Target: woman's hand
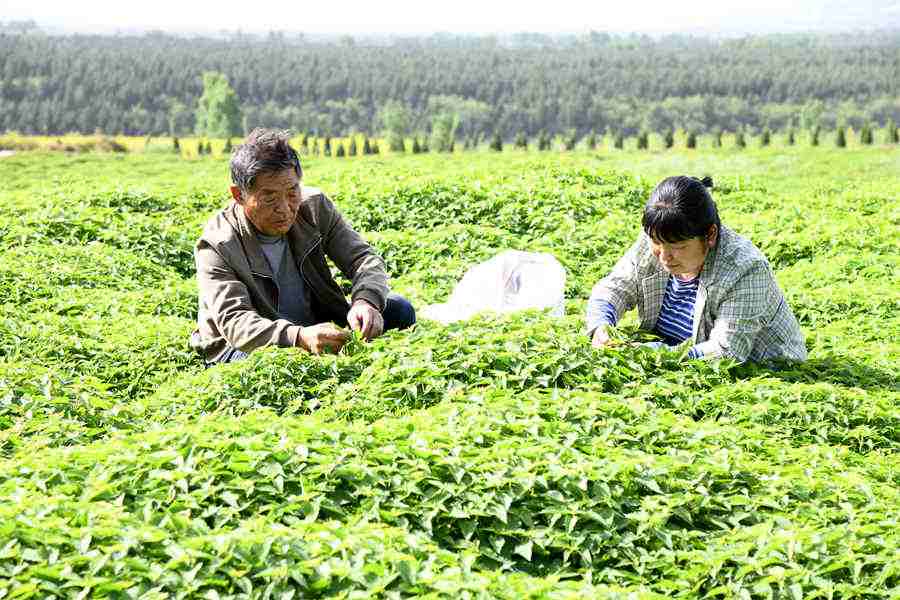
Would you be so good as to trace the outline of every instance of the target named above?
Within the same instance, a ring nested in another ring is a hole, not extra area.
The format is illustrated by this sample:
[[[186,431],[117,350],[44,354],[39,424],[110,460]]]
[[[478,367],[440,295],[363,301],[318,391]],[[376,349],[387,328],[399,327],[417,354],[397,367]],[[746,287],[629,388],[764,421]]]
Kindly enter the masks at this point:
[[[610,337],[604,325],[599,325],[594,331],[591,342],[593,348],[600,348],[606,346],[610,341]]]

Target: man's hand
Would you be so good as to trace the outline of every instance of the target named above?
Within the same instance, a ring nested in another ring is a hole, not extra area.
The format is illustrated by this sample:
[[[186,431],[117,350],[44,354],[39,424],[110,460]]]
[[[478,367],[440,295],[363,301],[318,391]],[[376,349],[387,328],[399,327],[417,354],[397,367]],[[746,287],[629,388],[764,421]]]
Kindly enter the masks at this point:
[[[347,316],[347,320],[351,329],[358,331],[365,340],[369,341],[379,336],[383,331],[384,322],[381,313],[373,306],[365,300],[357,300],[353,304]]]
[[[595,330],[592,337],[591,343],[594,348],[600,348],[606,345],[610,342],[610,337],[604,325],[599,325]]]
[[[338,352],[350,337],[349,332],[341,329],[331,323],[321,323],[316,325],[305,327],[301,327],[297,335],[296,345],[313,354],[320,354],[324,351]]]

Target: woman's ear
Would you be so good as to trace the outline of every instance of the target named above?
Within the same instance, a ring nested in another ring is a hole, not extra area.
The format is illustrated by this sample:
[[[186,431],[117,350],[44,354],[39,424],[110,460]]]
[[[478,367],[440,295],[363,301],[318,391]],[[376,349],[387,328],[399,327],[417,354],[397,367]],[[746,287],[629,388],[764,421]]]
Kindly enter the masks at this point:
[[[712,224],[709,229],[707,235],[707,244],[710,249],[715,246],[717,242],[718,234],[718,228],[716,224]]]

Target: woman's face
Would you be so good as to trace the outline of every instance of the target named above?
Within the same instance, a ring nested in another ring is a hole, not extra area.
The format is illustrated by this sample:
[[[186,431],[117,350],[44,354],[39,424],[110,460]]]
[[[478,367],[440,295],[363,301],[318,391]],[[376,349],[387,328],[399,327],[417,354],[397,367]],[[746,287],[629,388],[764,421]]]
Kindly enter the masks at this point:
[[[715,245],[717,234],[714,224],[706,238],[695,238],[671,243],[656,239],[651,237],[651,251],[666,271],[682,279],[687,280],[697,277],[702,270],[706,256],[711,248]]]

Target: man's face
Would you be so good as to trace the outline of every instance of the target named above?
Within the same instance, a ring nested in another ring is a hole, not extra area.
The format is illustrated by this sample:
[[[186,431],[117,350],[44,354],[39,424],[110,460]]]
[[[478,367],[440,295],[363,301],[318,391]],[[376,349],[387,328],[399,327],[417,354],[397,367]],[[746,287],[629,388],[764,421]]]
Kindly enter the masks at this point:
[[[284,235],[291,227],[296,217],[301,199],[300,180],[292,167],[280,171],[263,172],[256,176],[252,188],[249,192],[243,192],[236,186],[231,186],[232,197],[242,206],[246,216],[258,231],[266,235]]]

